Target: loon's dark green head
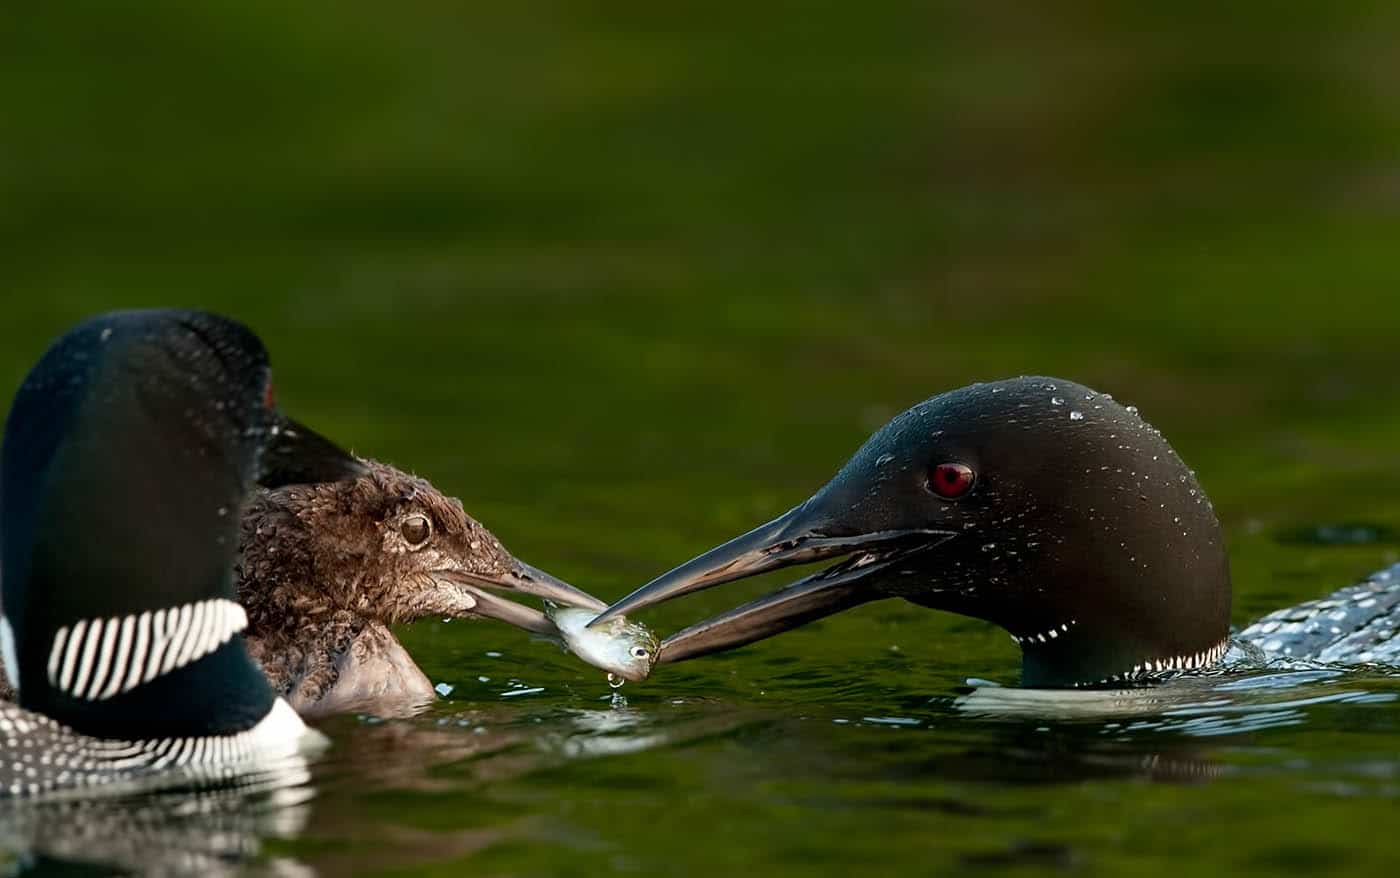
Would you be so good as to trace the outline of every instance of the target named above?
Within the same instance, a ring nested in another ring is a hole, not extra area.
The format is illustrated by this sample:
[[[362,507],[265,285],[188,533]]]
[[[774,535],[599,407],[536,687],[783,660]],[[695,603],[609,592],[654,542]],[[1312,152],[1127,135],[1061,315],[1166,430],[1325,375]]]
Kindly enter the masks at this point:
[[[243,501],[256,482],[269,486],[355,477],[364,471],[360,461],[280,413],[274,402],[267,353],[258,338],[242,324],[203,312],[160,310],[112,313],[79,324],[52,345],[21,384],[6,420],[0,475],[0,534],[3,540],[3,618],[0,629],[8,669],[17,669],[20,704],[93,736],[130,739],[179,738],[244,731],[266,715],[273,696],[237,636],[246,621],[235,600],[232,578]]]
[[[1231,584],[1220,524],[1195,477],[1156,430],[1131,409],[1079,384],[1054,378],[1027,377],[961,388],[916,405],[876,432],[828,484],[795,509],[670,571],[615,604],[600,621],[688,593],[794,564],[846,556],[848,560],[775,593],[682,631],[663,642],[661,661],[678,661],[747,644],[867,601],[892,597],[988,620],[1007,629],[1023,649],[1023,683],[1057,687],[1128,678],[1153,670],[1199,666],[1215,660],[1227,635]]]

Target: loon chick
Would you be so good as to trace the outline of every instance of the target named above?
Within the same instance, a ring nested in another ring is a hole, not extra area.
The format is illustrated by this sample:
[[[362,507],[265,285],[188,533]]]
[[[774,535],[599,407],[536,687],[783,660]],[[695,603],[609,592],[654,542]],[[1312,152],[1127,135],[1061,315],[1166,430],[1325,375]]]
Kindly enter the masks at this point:
[[[793,510],[668,572],[613,605],[599,621],[712,586],[792,565],[849,555],[844,562],[674,635],[662,643],[660,661],[679,661],[744,645],[866,602],[891,597],[987,620],[1006,629],[1021,648],[1023,685],[1061,687],[1137,679],[1164,671],[1200,668],[1216,664],[1228,647],[1231,582],[1221,525],[1194,474],[1137,411],[1079,384],[1055,378],[1024,377],[955,389],[912,407],[875,433],[827,485]]]
[[[239,599],[248,612],[247,646],[275,688],[305,718],[352,711],[388,715],[411,714],[436,697],[431,683],[387,626],[425,618],[494,618],[539,634],[558,637],[555,627],[541,612],[482,592],[481,587],[506,589],[600,612],[606,604],[539,570],[516,560],[490,531],[466,514],[460,500],[446,497],[427,481],[378,462],[363,461],[366,472],[354,481],[290,486],[258,493],[243,513],[241,559],[237,567]]]
[[[0,705],[0,795],[31,795],[68,787],[124,788],[225,781],[286,766],[325,741],[274,694],[243,646],[246,613],[234,600],[233,570],[239,535],[238,512],[256,482],[271,487],[357,477],[365,471],[362,462],[280,413],[274,402],[267,354],[260,340],[240,323],[203,312],[163,310],[110,313],[80,324],[55,341],[24,380],[8,412],[0,461],[0,562],[4,574],[0,645],[19,703]]]

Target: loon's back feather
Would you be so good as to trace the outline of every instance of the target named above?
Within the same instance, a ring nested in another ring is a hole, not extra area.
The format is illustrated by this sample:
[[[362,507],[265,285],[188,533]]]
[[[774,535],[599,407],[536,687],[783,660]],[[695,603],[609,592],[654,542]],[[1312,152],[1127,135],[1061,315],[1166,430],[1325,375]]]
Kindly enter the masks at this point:
[[[1370,663],[1400,665],[1400,564],[1376,572],[1361,582],[1341,588],[1325,597],[1272,612],[1242,630],[1236,638],[1259,646],[1268,658],[1289,658],[1341,664]]]

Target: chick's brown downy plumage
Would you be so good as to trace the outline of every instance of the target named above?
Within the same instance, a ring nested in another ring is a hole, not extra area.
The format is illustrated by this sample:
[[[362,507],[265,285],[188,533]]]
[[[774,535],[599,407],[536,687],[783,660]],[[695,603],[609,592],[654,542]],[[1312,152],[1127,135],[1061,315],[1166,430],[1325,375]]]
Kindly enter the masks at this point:
[[[468,617],[478,615],[485,595],[461,583],[464,578],[496,583],[514,576],[522,567],[489,531],[466,514],[460,501],[443,495],[428,482],[381,463],[367,462],[369,473],[353,482],[301,485],[258,493],[243,512],[241,558],[236,570],[239,598],[248,612],[247,646],[274,686],[301,714],[313,716],[356,710],[382,714],[410,712],[435,698],[431,684],[387,627],[429,616]]]

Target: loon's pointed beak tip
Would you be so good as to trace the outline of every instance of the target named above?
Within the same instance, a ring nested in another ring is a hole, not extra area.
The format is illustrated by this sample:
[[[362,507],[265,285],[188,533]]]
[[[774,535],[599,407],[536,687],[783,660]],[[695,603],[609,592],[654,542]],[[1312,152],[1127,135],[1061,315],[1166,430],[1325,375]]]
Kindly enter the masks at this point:
[[[777,591],[689,627],[665,639],[658,662],[671,663],[746,645],[857,605],[887,596],[873,576],[896,560],[939,544],[949,536],[947,531],[924,529],[886,529],[881,522],[832,521],[810,500],[777,519],[725,543],[671,570],[614,604],[593,624],[703,589],[790,566],[850,555],[854,560],[816,573]]]
[[[474,591],[482,589],[496,589],[540,598],[547,603],[580,608],[600,613],[607,607],[606,603],[590,594],[540,569],[511,558],[511,563],[502,572],[490,573],[478,573],[468,570],[451,571],[445,575],[460,586],[470,587]]]
[[[547,635],[557,634],[555,627],[546,615],[538,610],[495,595],[481,588],[447,577],[455,586],[472,598],[472,609],[465,615],[495,620],[532,633]]]
[[[601,615],[591,622],[590,626],[602,624],[612,619],[695,592],[785,566],[792,551],[783,551],[783,544],[793,542],[788,535],[794,531],[794,519],[809,504],[804,504],[778,518],[724,543],[659,576],[613,604]]]
[[[516,578],[519,585],[517,590],[540,597],[545,600],[559,604],[599,612],[606,611],[608,604],[596,597],[545,571],[523,562],[517,561]]]
[[[642,594],[646,586],[604,608],[594,619],[587,623],[586,627],[591,628],[604,625],[613,620],[627,615],[652,603],[653,602],[644,600],[646,596]]]

